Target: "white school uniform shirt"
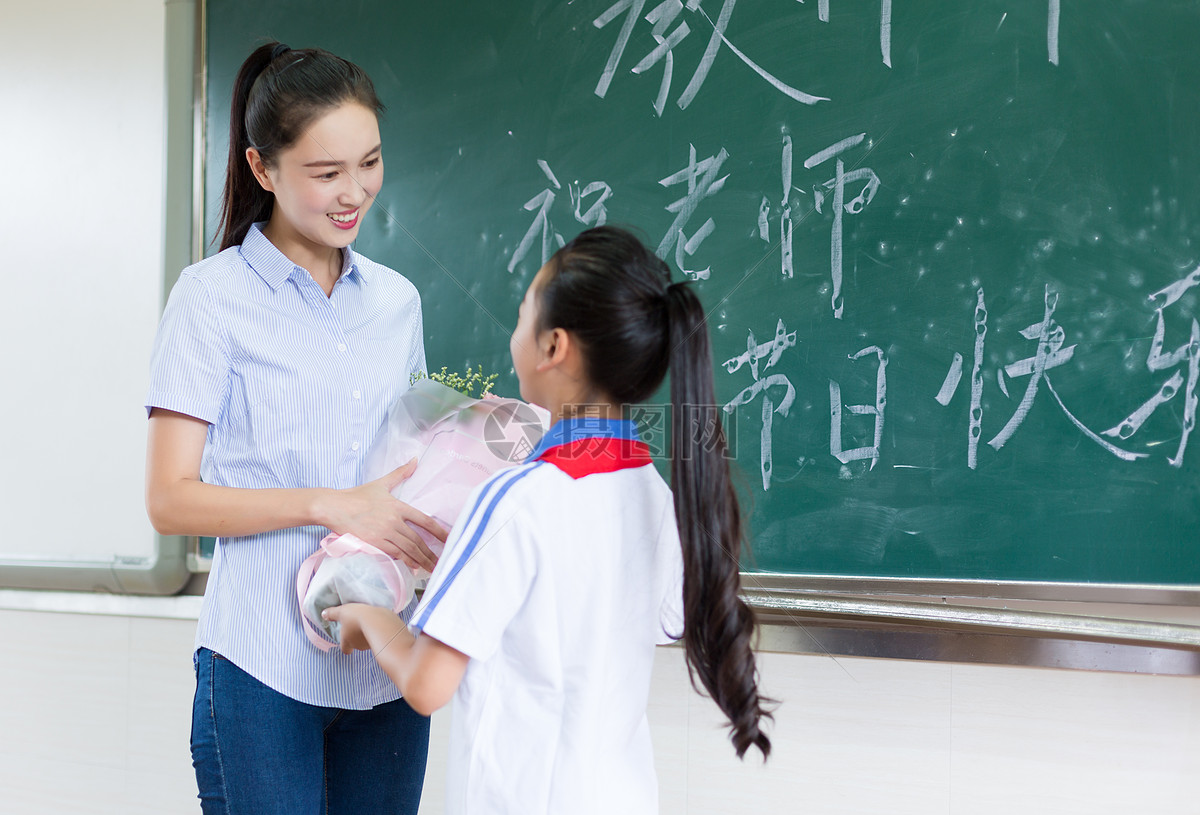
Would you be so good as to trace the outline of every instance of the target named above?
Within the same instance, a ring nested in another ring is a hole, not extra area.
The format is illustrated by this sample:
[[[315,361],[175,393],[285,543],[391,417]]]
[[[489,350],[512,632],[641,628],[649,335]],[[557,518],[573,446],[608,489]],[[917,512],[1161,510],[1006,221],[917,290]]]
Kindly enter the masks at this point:
[[[454,699],[446,795],[446,813],[637,815],[658,812],[657,784],[646,712],[655,647],[682,635],[682,559],[671,494],[630,421],[564,420],[555,424],[526,464],[499,473],[475,491],[459,519],[410,625],[471,657]]]
[[[328,298],[306,270],[293,264],[263,234],[256,223],[241,243],[184,270],[172,291],[155,340],[146,405],[186,414],[210,423],[200,471],[205,483],[244,488],[350,488],[362,483],[364,458],[395,400],[409,387],[412,371],[425,369],[420,299],[414,286],[401,275],[350,250],[343,251],[343,269]],[[309,525],[244,537],[218,539],[194,644],[214,650],[274,690],[310,705],[365,710],[400,696],[369,653],[320,652],[303,634],[295,573],[329,530]]]

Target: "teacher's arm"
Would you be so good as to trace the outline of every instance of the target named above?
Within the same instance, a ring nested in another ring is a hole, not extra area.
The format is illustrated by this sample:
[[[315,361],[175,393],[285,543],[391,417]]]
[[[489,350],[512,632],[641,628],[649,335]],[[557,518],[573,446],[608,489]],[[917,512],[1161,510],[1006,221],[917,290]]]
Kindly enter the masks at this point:
[[[186,414],[155,408],[150,412],[146,473],[146,506],[151,523],[160,534],[239,537],[287,528],[311,525],[323,526],[339,534],[352,533],[412,567],[433,570],[437,560],[410,524],[419,526],[443,541],[447,532],[432,518],[391,496],[390,491],[413,472],[415,460],[381,478],[358,487],[340,490],[324,488],[247,489],[208,484],[200,480],[200,469],[209,423]]]

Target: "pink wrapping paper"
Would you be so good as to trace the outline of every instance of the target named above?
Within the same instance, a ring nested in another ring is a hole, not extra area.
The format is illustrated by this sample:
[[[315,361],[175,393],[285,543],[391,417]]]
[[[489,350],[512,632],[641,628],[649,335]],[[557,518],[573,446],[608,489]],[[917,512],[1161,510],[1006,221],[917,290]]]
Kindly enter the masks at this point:
[[[416,457],[419,461],[413,475],[392,491],[393,496],[431,516],[449,531],[458,517],[471,491],[494,473],[523,461],[534,449],[549,425],[548,411],[513,398],[474,399],[428,378],[413,385],[394,405],[383,429],[364,461],[365,480],[378,479]],[[435,555],[441,555],[442,543],[423,530],[416,529]]]
[[[364,460],[364,479],[377,480],[416,457],[419,462],[412,476],[393,489],[391,495],[430,515],[449,532],[473,489],[496,472],[524,461],[537,445],[549,424],[549,412],[519,400],[493,397],[476,400],[430,379],[417,381],[393,406],[383,429]],[[385,588],[383,594],[390,594],[392,609],[398,613],[410,602],[417,580],[429,576],[424,570],[414,573],[405,565],[351,534],[330,535],[323,539],[317,552],[304,561],[296,576],[297,594],[306,637],[324,652],[337,646],[325,637],[309,614],[318,612],[307,596],[315,574],[326,559],[351,557],[370,560],[372,582]],[[420,528],[414,527],[434,554],[440,557],[444,544]],[[365,601],[360,596],[339,597],[340,602]],[[313,591],[331,593],[328,585]]]
[[[350,534],[330,534],[320,542],[319,549],[302,563],[296,578],[297,595],[301,610],[301,617],[306,637],[322,651],[328,651],[338,645],[322,634],[311,614],[319,614],[328,604],[328,599],[315,608],[308,601],[308,592],[314,576],[328,559],[355,558],[370,564],[369,571],[378,587],[369,593],[345,592],[344,587],[327,586],[326,591],[337,598],[336,604],[373,601],[379,605],[379,588],[389,597],[391,610],[398,613],[406,607],[414,595],[416,579],[411,570],[403,563],[395,560],[374,546]]]

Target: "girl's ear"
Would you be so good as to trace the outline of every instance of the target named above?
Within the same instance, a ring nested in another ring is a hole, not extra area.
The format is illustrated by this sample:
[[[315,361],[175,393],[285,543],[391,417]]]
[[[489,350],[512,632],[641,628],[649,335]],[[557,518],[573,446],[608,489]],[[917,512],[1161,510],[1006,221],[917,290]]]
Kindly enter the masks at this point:
[[[265,164],[262,160],[259,151],[255,148],[251,147],[246,149],[246,158],[253,174],[264,190],[273,193],[273,187]]]
[[[543,332],[539,340],[540,359],[536,370],[543,371],[560,366],[575,349],[568,332],[561,328],[555,328]]]

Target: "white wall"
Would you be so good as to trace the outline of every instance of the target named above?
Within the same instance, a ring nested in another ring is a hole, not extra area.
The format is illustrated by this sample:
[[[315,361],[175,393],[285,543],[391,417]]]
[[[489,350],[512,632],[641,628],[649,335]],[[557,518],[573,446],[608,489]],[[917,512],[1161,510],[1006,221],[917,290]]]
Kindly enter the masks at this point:
[[[782,701],[777,713],[774,755],[767,765],[735,760],[711,703],[690,692],[679,648],[660,648],[650,709],[664,815],[735,815],[739,813],[947,815],[1157,815],[1200,812],[1200,679],[1176,677],[783,654],[760,655],[764,690]],[[194,620],[10,610],[0,610],[0,629],[14,634],[0,653],[0,811],[8,815],[171,815],[200,812],[187,748],[193,686],[190,657]],[[447,718],[440,712],[435,720],[423,815],[440,813]],[[167,601],[138,598],[144,606]]]
[[[113,555],[145,556],[154,551],[154,536],[145,514],[142,496],[146,422],[142,408],[150,346],[160,310],[163,274],[164,0],[38,0],[34,2],[1,1],[0,8],[0,151],[4,164],[4,195],[0,196],[5,308],[0,324],[0,428],[0,498],[6,532],[0,540],[0,557],[110,560]]]

